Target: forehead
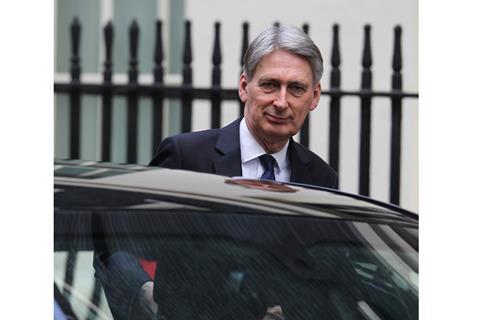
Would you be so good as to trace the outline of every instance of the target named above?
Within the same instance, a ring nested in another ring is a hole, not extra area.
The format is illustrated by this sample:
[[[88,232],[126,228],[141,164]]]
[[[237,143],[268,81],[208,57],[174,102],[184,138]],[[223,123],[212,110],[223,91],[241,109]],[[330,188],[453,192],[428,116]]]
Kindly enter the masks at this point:
[[[313,81],[313,73],[310,65],[307,59],[301,56],[297,55],[285,50],[276,50],[262,58],[254,70],[253,74],[253,78],[277,78],[280,80],[284,79],[291,81],[302,81],[310,83]]]

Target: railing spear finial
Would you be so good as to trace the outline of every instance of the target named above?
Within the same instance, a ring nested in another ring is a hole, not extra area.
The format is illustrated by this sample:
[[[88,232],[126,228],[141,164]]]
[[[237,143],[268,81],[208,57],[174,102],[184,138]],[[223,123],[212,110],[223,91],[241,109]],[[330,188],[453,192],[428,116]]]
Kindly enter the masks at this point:
[[[371,32],[371,26],[367,24],[367,25],[364,26],[364,44],[362,60],[362,65],[364,69],[369,69],[372,65],[371,43],[371,36],[370,38]]]
[[[183,55],[183,69],[182,73],[183,77],[183,88],[190,88],[192,85],[192,69],[191,65],[192,59],[191,31],[191,23],[188,19],[185,23],[185,33]],[[182,98],[182,107],[181,132],[187,132],[191,131],[192,111],[192,105],[191,90],[189,89],[183,93]]]
[[[105,56],[103,76],[104,84],[107,85],[102,94],[102,114],[101,118],[102,124],[101,128],[102,132],[101,141],[101,161],[111,161],[111,147],[112,125],[111,126],[112,118],[112,94],[110,85],[112,85],[112,65],[113,67],[112,58],[113,36],[114,31],[112,22],[110,20],[103,29],[103,32],[105,44]],[[99,293],[95,292],[96,297]]]
[[[330,86],[332,89],[335,88],[339,88],[341,79],[340,78],[340,72],[339,67],[341,63],[340,49],[339,40],[339,26],[338,24],[334,24],[333,29],[333,41],[331,61],[332,70],[331,73],[331,81]]]
[[[184,84],[192,84],[192,71],[191,67],[192,57],[191,32],[191,23],[188,19],[185,23],[185,36],[184,40],[183,59],[183,80]]]
[[[156,36],[154,59],[155,64],[154,69],[154,82],[157,83],[163,83],[164,71],[163,65],[164,55],[162,35],[162,21],[158,20],[156,22]]]
[[[81,100],[80,93],[77,86],[79,86],[81,69],[80,64],[80,45],[81,25],[78,17],[75,17],[71,25],[71,43],[72,47],[71,66],[70,72],[71,76],[71,83],[74,87],[70,94],[70,159],[80,159],[80,144]]]
[[[216,21],[215,24],[215,28],[214,45],[212,59],[213,64],[212,73],[212,87],[215,91],[211,95],[211,128],[219,128],[221,123],[221,98],[219,92],[215,90],[219,90],[221,85],[221,66],[222,58],[220,44],[220,22]]]
[[[104,28],[105,51],[104,74],[104,82],[109,83],[111,83],[112,79],[112,58],[113,36],[113,25],[111,21],[109,21]]]
[[[244,61],[244,57],[248,47],[249,43],[249,24],[248,22],[244,22],[242,26],[242,46],[240,60],[240,64],[242,68],[242,73],[243,71]]]
[[[308,35],[309,33],[309,25],[308,23],[304,23],[302,26],[302,29],[305,33],[306,34]]]
[[[216,22],[215,25],[215,29],[214,46],[212,58],[213,65],[212,76],[212,85],[220,85],[221,81],[221,71],[220,67],[222,60],[221,50],[220,43],[220,22]]]
[[[401,39],[402,28],[397,25],[394,29],[394,51],[393,56],[392,67],[394,72],[392,78],[392,89],[397,90],[402,90],[402,77],[401,73],[402,65]]]
[[[80,57],[79,53],[80,49],[81,24],[77,16],[75,16],[71,25],[71,43],[72,47],[71,68],[71,81],[80,81],[80,74],[81,70],[80,63]]]
[[[129,30],[129,47],[130,51],[129,72],[129,83],[136,83],[138,76],[138,57],[137,59],[138,53],[139,32],[138,22],[134,19],[131,24]]]

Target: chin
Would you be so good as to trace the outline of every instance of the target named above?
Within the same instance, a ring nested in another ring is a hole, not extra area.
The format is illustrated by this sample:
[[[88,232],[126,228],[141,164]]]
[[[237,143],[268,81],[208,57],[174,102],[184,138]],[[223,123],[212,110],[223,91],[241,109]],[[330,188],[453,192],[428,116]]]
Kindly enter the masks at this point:
[[[268,136],[275,139],[276,140],[287,140],[292,136],[296,134],[297,133],[286,130],[280,130],[277,128],[270,128],[272,129],[263,130],[267,137]]]

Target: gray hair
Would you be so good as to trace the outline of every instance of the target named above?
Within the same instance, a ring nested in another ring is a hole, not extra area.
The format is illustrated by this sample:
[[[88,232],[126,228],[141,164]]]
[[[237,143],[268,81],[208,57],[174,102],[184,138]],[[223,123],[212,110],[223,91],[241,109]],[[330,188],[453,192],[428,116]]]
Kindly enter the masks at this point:
[[[298,27],[292,26],[273,26],[265,30],[258,35],[248,47],[244,56],[244,64],[243,71],[246,75],[247,79],[251,79],[258,64],[262,58],[276,50],[285,50],[302,57],[308,60],[312,71],[314,85],[320,81],[323,73],[323,59],[319,49],[306,33]]]

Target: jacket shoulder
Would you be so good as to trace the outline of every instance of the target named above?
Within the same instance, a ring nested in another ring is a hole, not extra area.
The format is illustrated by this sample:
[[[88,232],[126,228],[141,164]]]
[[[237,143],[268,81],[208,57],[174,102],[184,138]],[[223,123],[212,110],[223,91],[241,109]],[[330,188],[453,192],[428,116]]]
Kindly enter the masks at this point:
[[[292,147],[295,155],[291,159],[297,163],[291,163],[292,171],[296,171],[295,177],[299,180],[296,182],[306,183],[331,188],[338,188],[338,177],[337,173],[328,163],[315,153],[304,146],[294,141],[293,140]]]
[[[185,146],[195,145],[207,143],[211,143],[215,144],[216,140],[218,137],[220,130],[218,129],[210,129],[206,130],[184,133],[174,135],[165,139],[166,140],[171,140],[171,142]]]
[[[166,167],[174,169],[183,169],[189,166],[186,164],[194,159],[200,159],[202,155],[209,154],[214,148],[218,135],[219,129],[210,129],[201,131],[177,134],[163,139],[159,145],[152,160],[149,164],[151,166],[157,166]]]

